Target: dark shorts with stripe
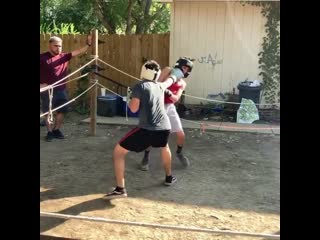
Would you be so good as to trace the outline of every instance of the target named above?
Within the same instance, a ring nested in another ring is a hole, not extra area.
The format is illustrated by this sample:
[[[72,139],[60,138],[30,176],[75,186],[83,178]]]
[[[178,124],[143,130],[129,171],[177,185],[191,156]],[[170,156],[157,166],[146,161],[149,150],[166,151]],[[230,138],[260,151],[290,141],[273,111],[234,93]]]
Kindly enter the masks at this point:
[[[60,106],[64,104],[68,101],[67,92],[66,94],[66,89],[55,89],[53,90],[52,109],[53,109]],[[42,112],[44,113],[48,111],[49,109],[49,96],[48,91],[47,91],[40,93],[41,98],[41,102]],[[68,105],[65,106],[57,110],[58,113],[64,113],[68,112]]]
[[[129,151],[137,152],[141,152],[145,150],[149,147],[151,146],[155,148],[165,147],[167,145],[170,133],[170,130],[161,130],[153,131],[140,128],[136,127],[125,135],[119,142],[119,145]]]

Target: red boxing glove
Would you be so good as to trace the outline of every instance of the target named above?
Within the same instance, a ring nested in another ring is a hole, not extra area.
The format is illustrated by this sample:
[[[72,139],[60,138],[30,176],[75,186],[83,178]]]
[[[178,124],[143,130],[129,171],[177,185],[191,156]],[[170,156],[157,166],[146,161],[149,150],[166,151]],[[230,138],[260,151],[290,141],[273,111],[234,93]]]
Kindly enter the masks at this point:
[[[170,97],[174,94],[168,89],[165,90],[165,95],[169,97]]]

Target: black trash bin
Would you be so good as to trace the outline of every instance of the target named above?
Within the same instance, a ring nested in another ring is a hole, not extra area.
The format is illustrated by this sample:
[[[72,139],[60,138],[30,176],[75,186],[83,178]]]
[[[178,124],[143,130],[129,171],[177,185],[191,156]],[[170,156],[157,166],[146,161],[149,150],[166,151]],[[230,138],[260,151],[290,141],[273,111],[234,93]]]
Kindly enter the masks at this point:
[[[238,83],[239,97],[239,101],[241,104],[242,98],[243,98],[252,100],[254,103],[259,104],[260,102],[260,97],[261,87],[259,86],[250,86],[250,83],[252,82],[243,82],[239,84]]]
[[[116,115],[117,111],[117,99],[116,95],[110,94],[106,94],[105,96],[101,96],[97,98],[97,113],[99,116],[103,116],[112,117]]]

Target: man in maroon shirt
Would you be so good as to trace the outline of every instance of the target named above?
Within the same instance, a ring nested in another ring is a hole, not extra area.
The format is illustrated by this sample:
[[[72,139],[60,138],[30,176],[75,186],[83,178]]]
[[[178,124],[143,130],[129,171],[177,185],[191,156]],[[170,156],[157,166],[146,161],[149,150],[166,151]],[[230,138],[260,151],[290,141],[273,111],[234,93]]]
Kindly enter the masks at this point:
[[[67,76],[67,70],[69,62],[71,58],[87,51],[88,47],[91,46],[92,40],[92,36],[88,34],[86,46],[68,53],[62,53],[62,39],[58,37],[54,36],[49,39],[49,47],[47,52],[40,54],[40,88],[42,88],[52,84]],[[67,111],[67,105],[57,110],[53,127],[49,121],[49,115],[46,116],[47,135],[46,138],[47,141],[52,141],[53,138],[62,139],[65,137],[60,130],[64,117],[64,115]],[[53,89],[52,109],[53,109],[64,104],[68,101],[66,90],[66,85],[64,84]],[[40,93],[42,104],[42,112],[44,113],[49,110],[49,97],[48,90]],[[65,80],[61,82],[62,84]]]

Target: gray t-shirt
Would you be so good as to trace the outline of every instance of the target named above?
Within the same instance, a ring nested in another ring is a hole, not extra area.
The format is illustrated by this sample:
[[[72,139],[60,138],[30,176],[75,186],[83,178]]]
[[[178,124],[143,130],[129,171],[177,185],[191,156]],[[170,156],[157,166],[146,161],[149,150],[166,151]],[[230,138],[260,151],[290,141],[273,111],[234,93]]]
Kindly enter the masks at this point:
[[[159,83],[151,81],[144,80],[137,84],[133,87],[131,97],[140,99],[139,118],[139,122],[138,127],[149,130],[170,130],[171,126],[170,122],[165,110],[164,103],[164,90]]]

